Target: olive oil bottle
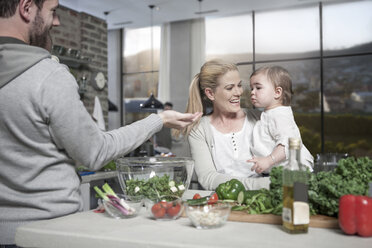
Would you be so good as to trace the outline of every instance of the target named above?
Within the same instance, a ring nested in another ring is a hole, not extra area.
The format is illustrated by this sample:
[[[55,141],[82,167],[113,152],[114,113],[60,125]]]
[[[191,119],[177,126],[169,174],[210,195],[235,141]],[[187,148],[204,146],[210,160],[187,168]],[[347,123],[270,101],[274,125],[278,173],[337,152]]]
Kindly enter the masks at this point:
[[[284,230],[289,233],[307,233],[310,218],[310,214],[308,202],[308,180],[305,166],[301,164],[300,156],[301,140],[297,138],[289,138],[289,163],[284,167],[283,174],[283,210],[282,217]]]

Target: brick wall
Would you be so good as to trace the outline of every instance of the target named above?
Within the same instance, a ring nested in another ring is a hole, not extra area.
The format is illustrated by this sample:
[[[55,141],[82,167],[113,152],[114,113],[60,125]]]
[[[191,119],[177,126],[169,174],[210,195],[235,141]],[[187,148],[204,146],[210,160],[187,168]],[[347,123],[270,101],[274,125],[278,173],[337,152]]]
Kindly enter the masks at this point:
[[[57,11],[60,19],[61,25],[52,29],[51,33],[54,45],[58,45],[74,49],[80,50],[82,56],[90,59],[89,63],[82,63],[82,66],[75,68],[70,67],[70,70],[80,84],[82,76],[86,76],[87,80],[86,91],[82,100],[89,113],[92,114],[94,106],[94,99],[96,95],[99,97],[103,111],[103,112],[107,129],[108,117],[108,97],[107,84],[103,91],[99,91],[92,87],[91,82],[93,75],[97,72],[103,72],[107,80],[107,25],[106,21],[82,12],[78,12],[62,6],[61,5]],[[66,63],[68,66],[68,62],[64,62],[61,56],[61,63]]]

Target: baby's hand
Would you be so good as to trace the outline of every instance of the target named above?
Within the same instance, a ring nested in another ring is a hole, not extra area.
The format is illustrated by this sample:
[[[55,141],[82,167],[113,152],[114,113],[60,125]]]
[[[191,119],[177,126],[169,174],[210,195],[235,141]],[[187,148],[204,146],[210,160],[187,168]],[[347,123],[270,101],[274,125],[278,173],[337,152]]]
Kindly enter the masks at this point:
[[[248,160],[247,161],[247,162],[251,162],[254,163],[254,164],[251,169],[251,171],[255,171],[258,175],[259,174],[264,172],[271,167],[271,165],[272,161],[270,157],[253,157],[252,159]]]

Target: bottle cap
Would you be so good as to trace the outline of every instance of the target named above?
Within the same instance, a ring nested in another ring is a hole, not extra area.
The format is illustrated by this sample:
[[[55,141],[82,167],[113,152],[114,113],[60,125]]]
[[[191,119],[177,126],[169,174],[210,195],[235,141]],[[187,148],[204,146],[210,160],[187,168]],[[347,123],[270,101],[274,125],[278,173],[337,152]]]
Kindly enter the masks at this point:
[[[299,138],[289,138],[289,147],[295,149],[300,149],[301,141]]]

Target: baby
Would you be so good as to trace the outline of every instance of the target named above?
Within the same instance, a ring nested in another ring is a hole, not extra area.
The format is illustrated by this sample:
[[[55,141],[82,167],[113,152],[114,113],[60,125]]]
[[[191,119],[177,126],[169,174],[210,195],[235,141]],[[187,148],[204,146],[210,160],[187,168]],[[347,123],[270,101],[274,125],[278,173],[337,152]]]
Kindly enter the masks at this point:
[[[295,122],[291,107],[292,81],[288,71],[281,67],[277,66],[259,68],[250,76],[251,98],[252,103],[255,107],[264,109],[260,119],[254,126],[251,148],[253,158],[247,161],[254,163],[251,169],[257,173],[269,172],[274,165],[284,165],[288,163],[288,139],[291,137],[301,138],[300,132]],[[303,144],[300,155],[302,164],[308,167],[312,172],[313,162],[313,157]]]

